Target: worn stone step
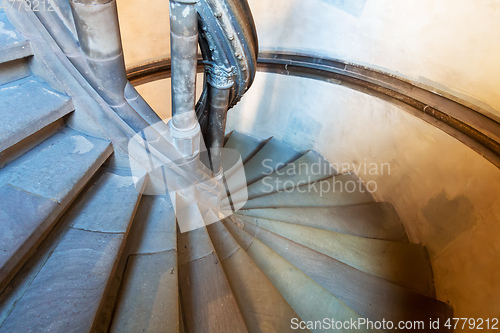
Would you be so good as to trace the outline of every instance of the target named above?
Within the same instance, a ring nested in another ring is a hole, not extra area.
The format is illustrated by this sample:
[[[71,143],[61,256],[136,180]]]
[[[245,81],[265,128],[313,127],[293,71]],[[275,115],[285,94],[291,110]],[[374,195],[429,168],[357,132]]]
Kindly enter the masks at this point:
[[[249,331],[254,332],[285,332],[289,330],[292,319],[299,317],[272,284],[260,270],[248,255],[239,245],[221,222],[217,222],[207,227],[210,236],[227,278]]]
[[[178,304],[179,299],[178,286],[177,253],[176,224],[174,209],[168,197],[154,196],[144,196],[141,201],[130,232],[134,237],[130,237],[127,254],[129,254],[122,284],[111,326],[110,332],[178,332],[180,319]]]
[[[237,220],[247,232],[264,243],[289,262],[303,272],[362,316],[374,321],[390,320],[394,322],[405,321],[422,321],[427,322],[431,318],[443,322],[447,320],[452,313],[446,304],[430,297],[425,296],[354,268],[328,256],[273,233],[240,220]],[[431,328],[427,327],[423,332],[432,332]]]
[[[269,194],[248,200],[243,207],[244,209],[283,207],[310,207],[343,206],[375,202],[370,193],[359,180],[350,174],[341,174],[327,179],[308,184],[302,185],[291,189]]]
[[[119,333],[128,332],[148,332],[161,333],[178,332],[179,328],[177,268],[177,255],[175,250],[164,252],[129,256],[123,282],[121,293],[110,331]]]
[[[228,191],[231,195],[235,194],[237,201],[232,200],[232,198],[224,197],[221,203],[226,211],[232,209],[237,210],[242,208],[247,199],[247,185],[252,183],[275,171],[277,168],[281,168],[290,162],[295,160],[300,157],[300,153],[285,143],[275,138],[270,138],[244,165],[243,170],[239,169],[238,172],[234,172],[231,176],[226,175],[226,182]]]
[[[403,242],[408,242],[408,238],[399,216],[391,204],[383,202],[347,206],[329,207],[294,207],[251,209],[238,211],[238,214],[292,223],[315,228],[327,230],[362,237],[389,240]]]
[[[18,31],[15,28],[10,22],[7,17],[6,13],[0,8],[0,64],[6,62],[26,57],[33,55],[32,51],[31,46],[25,37]],[[9,6],[13,3],[11,2],[7,2],[6,5]]]
[[[356,321],[361,317],[356,312],[286,260],[268,246],[251,235],[231,221],[232,219],[224,219],[222,222],[242,248],[246,251],[253,261],[272,283],[302,320],[315,322],[322,321],[326,318],[334,318],[338,321]],[[362,328],[345,330],[347,332],[372,332],[375,330],[369,330]],[[324,332],[324,330],[319,329],[311,329],[312,332]]]
[[[397,242],[365,238],[283,222],[245,216],[235,215],[241,220],[253,224],[258,227],[274,233],[338,260],[357,269],[384,279],[427,296],[435,297],[432,270],[426,249],[420,245],[403,242]]]
[[[0,332],[88,332],[96,326],[95,320],[102,308],[103,300],[121,254],[128,234],[129,227],[141,196],[140,190],[144,187],[144,178],[137,185],[131,177],[122,176],[106,172],[102,172],[90,188],[78,201],[66,217],[70,226],[58,245],[33,280],[1,327]]]
[[[299,158],[283,167],[271,174],[267,175],[251,184],[247,187],[248,195],[248,199],[252,199],[261,196],[293,188],[302,185],[307,184],[333,176],[337,174],[337,172],[328,161],[315,151],[309,151]],[[246,194],[244,189],[231,195],[232,201],[236,203],[246,199]]]
[[[188,232],[180,233],[178,237],[179,265],[179,280],[183,315],[185,319],[186,333],[205,332],[248,332],[230,286],[223,271],[220,260],[215,251],[205,227]]]
[[[244,174],[244,168],[241,166],[252,157],[269,139],[265,140],[260,140],[245,134],[233,130],[230,135],[225,144],[222,154],[222,163],[225,179],[228,180],[233,177],[232,183],[227,183],[230,191],[235,192],[244,186],[246,180]],[[241,160],[241,164],[237,164],[239,158]],[[227,197],[225,199],[227,202]]]
[[[4,168],[0,170],[0,186],[2,194],[0,205],[0,290],[2,290],[15,273],[26,260],[31,250],[35,248],[81,190],[112,152],[112,148],[108,141],[92,138],[70,129],[64,129]]]
[[[240,153],[242,162],[244,163],[250,159],[258,150],[261,147],[265,144],[266,140],[260,140],[248,135],[235,131],[233,131],[227,140],[225,144],[224,148],[236,150]]]
[[[270,138],[265,144],[253,157],[244,164],[245,171],[247,182],[247,184],[251,184],[267,175],[272,173],[276,170],[281,168],[297,159],[301,156],[301,153],[285,143],[275,138]]]
[[[66,115],[75,109],[69,97],[60,94],[56,92],[46,83],[36,76],[30,76],[25,78],[0,86],[0,117],[2,120],[0,123],[0,152],[1,152]]]

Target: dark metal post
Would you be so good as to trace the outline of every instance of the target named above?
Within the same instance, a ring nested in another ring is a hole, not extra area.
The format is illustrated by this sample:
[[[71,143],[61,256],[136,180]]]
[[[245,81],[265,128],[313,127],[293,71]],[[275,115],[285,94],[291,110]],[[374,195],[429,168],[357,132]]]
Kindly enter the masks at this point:
[[[234,85],[233,70],[217,66],[210,66],[207,75],[209,107],[208,116],[208,123],[206,137],[206,143],[207,147],[210,151],[212,170],[215,175],[220,174],[222,165],[222,150],[225,131],[229,99],[230,95],[230,88]]]

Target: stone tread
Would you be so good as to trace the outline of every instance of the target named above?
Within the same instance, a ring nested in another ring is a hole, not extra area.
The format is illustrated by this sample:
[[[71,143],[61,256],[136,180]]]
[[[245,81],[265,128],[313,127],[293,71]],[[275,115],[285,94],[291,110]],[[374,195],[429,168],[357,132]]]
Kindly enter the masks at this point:
[[[66,218],[70,227],[2,326],[0,332],[12,332],[16,331],[31,332],[86,332],[90,331],[101,306],[108,284],[114,273],[127,237],[128,226],[133,219],[136,205],[142,195],[136,189],[132,178],[104,172],[97,177],[95,185],[79,199]],[[104,203],[100,202],[102,195],[96,195],[94,189],[106,192],[112,199]],[[98,208],[100,212],[112,211],[115,215],[110,220],[108,214],[94,214]],[[101,226],[96,230],[83,230],[74,227],[91,226]],[[123,184],[127,185],[127,191],[114,196],[115,188],[124,189]],[[123,209],[121,204],[124,200],[131,204]],[[139,191],[144,185],[144,179],[138,183]],[[106,204],[105,207],[95,205]]]
[[[170,199],[168,196],[143,196],[138,209],[130,232],[135,236],[130,239],[130,254],[148,254],[164,252],[177,248],[177,240],[176,229],[177,225],[175,216],[175,212]]]
[[[177,332],[179,328],[180,318],[178,303],[179,299],[177,252],[177,242],[175,214],[169,197],[153,196],[143,196],[133,222],[131,229],[127,253],[129,253],[116,309],[111,326],[111,332]]]
[[[375,202],[371,195],[357,179],[352,174],[342,174],[330,178],[309,184],[305,184],[291,189],[269,194],[248,200],[242,208],[245,209],[283,207],[314,207],[337,206],[344,206]]]
[[[230,333],[248,332],[233,293],[227,280],[219,259],[212,244],[206,228],[200,228],[193,231],[179,234],[178,243],[179,255],[178,262],[180,291],[183,315],[186,327],[186,332],[213,332]]]
[[[0,288],[2,289],[26,260],[25,256],[39,243],[71,202],[112,152],[112,149],[108,141],[88,137],[74,130],[64,129],[1,170],[0,190],[2,199],[0,203],[0,248],[2,252],[0,256]],[[85,151],[80,150],[84,141]]]
[[[223,224],[219,221],[207,227],[213,244],[219,257],[226,276],[237,301],[249,332],[265,332],[271,329],[276,332],[286,332],[290,327],[291,320],[299,317],[263,273],[259,269],[248,255],[238,244]]]
[[[99,309],[108,281],[112,273],[124,239],[124,234],[109,234],[70,229],[66,234],[9,316],[1,327],[0,332],[89,332]]]
[[[317,283],[304,273],[290,263],[268,246],[254,237],[238,226],[229,219],[223,219],[223,223],[241,247],[246,251],[253,261],[272,283],[303,321],[321,321],[325,318],[334,318],[339,321],[359,320],[360,315]],[[360,329],[358,330],[346,330],[346,332],[374,332],[369,330]],[[312,332],[324,332],[324,330],[316,329],[311,329]]]
[[[399,216],[391,204],[383,202],[347,206],[331,207],[293,207],[271,208],[240,210],[237,214],[292,223],[319,229],[327,230],[355,236],[403,242],[408,242],[408,238]]]
[[[422,320],[427,321],[431,318],[445,321],[451,313],[447,305],[433,298],[424,296],[375,276],[363,272],[332,258],[266,230],[257,228],[251,224],[235,220],[242,224],[244,229],[253,236],[261,241],[297,268],[303,272],[362,316],[371,320],[391,320],[395,322],[413,320]],[[428,328],[425,332],[432,332]]]
[[[288,190],[294,187],[324,179],[328,177],[336,175],[336,171],[330,163],[315,151],[308,151],[296,160],[277,170],[273,173],[268,174],[264,177],[249,185],[246,190],[248,193],[248,199],[250,199],[284,190]],[[231,198],[234,203],[240,202],[247,199],[245,189],[235,193],[231,194]]]
[[[4,185],[0,187],[0,196],[2,199],[0,202],[0,285],[4,285],[7,281],[10,274],[18,264],[22,261],[24,256],[54,220],[58,214],[59,204],[52,200],[40,197],[24,191],[14,188],[9,185]]]
[[[130,225],[130,221],[122,216],[134,216],[140,201],[141,195],[146,178],[137,179],[130,176],[124,176],[108,172],[104,172],[98,179],[92,182],[90,186],[86,191],[85,197],[89,199],[80,201],[70,212],[71,226],[76,229],[80,229],[88,231],[111,233],[126,233]]]
[[[65,128],[60,131],[13,162],[7,165],[1,172],[0,183],[4,181],[15,187],[36,195],[62,202],[73,192],[84,185],[94,173],[111,154],[113,150],[109,141],[91,137],[69,128]]]
[[[175,249],[166,252],[138,255],[131,255],[128,260],[120,295],[110,331],[118,333],[129,332],[136,332],[167,333],[179,331],[179,319],[178,302],[179,298],[178,287],[177,255]]]
[[[321,253],[338,260],[357,269],[384,279],[427,296],[434,297],[433,276],[426,249],[420,245],[403,242],[397,242],[365,238],[283,222],[239,215],[235,215],[241,220],[253,224],[258,227],[279,235]]]
[[[9,21],[3,9],[0,9],[0,63],[2,63],[26,57],[33,55],[32,51],[31,46],[25,37],[18,31],[15,28]],[[6,2],[7,5],[9,5],[13,2]]]
[[[265,143],[265,145],[258,150],[244,165],[245,172],[248,185],[262,178],[267,174],[274,172],[274,171],[283,167],[287,164],[297,159],[302,155],[301,153],[285,143],[273,137]]]
[[[242,162],[244,163],[254,155],[258,150],[265,142],[265,141],[257,139],[251,136],[235,131],[233,131],[228,139],[225,144],[224,148],[236,150],[240,153]]]
[[[69,97],[56,92],[46,83],[36,76],[30,76],[25,78],[0,86],[0,120],[0,151],[3,151],[50,124],[61,118],[75,109]]]

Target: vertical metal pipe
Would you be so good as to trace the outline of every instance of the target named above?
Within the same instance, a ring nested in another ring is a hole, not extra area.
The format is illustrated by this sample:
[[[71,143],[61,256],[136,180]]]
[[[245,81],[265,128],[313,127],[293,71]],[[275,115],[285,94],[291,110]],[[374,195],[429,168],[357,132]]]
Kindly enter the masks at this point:
[[[71,6],[79,41],[82,50],[93,73],[98,79],[100,84],[97,88],[100,94],[110,106],[114,107],[123,105],[125,103],[124,92],[127,81],[119,27],[116,0],[71,0]]]
[[[198,0],[170,0],[170,20],[171,52],[172,112],[172,123],[173,127],[179,130],[190,130],[198,124],[195,112],[196,84],[197,59],[198,41],[198,20],[197,11],[195,6]]]
[[[215,175],[220,174],[222,166],[222,150],[225,131],[229,99],[230,95],[230,88],[234,85],[233,70],[217,66],[210,66],[207,72],[208,92],[209,105],[207,133],[205,135],[207,148],[209,148],[211,160],[212,170]]]

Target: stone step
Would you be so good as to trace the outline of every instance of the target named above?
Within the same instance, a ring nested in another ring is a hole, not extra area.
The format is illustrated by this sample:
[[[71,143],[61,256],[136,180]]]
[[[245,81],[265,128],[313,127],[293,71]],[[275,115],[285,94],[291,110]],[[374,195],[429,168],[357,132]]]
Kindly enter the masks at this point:
[[[0,204],[0,290],[2,290],[15,273],[26,260],[29,254],[53,227],[54,223],[64,212],[84,186],[104,162],[112,154],[112,148],[109,141],[93,138],[76,131],[65,128],[4,168],[0,170],[0,189],[2,200]]]
[[[266,173],[273,173],[278,168],[280,168],[292,161],[296,160],[302,154],[283,142],[274,138],[270,138],[244,165],[243,170],[239,169],[231,174],[231,176],[225,175],[227,187],[231,195],[236,194],[237,202],[233,201],[232,198],[224,197],[222,201],[222,205],[225,210],[237,210],[242,208],[247,199],[247,185],[252,183],[266,176]]]
[[[243,209],[265,208],[284,207],[316,207],[353,205],[374,202],[370,193],[359,180],[350,174],[342,174],[330,178],[312,183],[299,186],[291,189],[273,193],[248,200],[243,207]]]
[[[291,319],[300,317],[293,310],[271,283],[255,264],[248,255],[238,244],[226,228],[220,221],[207,227],[210,236],[227,278],[235,297],[248,329],[251,332],[266,332],[271,328],[276,332],[287,332],[290,328]]]
[[[261,147],[265,144],[266,140],[260,140],[248,135],[235,131],[233,131],[227,140],[225,144],[224,148],[236,150],[240,153],[242,162],[244,163],[250,159],[258,150]]]
[[[178,332],[180,319],[178,304],[179,299],[178,286],[177,253],[176,221],[173,207],[168,197],[154,196],[144,196],[141,201],[130,232],[134,236],[129,239],[128,258],[117,306],[113,316],[110,332]]]
[[[427,296],[431,297],[435,296],[432,271],[426,249],[422,246],[405,242],[397,242],[365,238],[283,222],[239,215],[235,215],[241,220],[286,238],[321,253],[338,260],[357,269],[384,279]]]
[[[234,185],[229,188],[234,188],[234,192],[238,191],[241,187],[244,187],[245,181],[244,170],[241,166],[250,159],[269,139],[265,140],[260,140],[233,130],[230,135],[225,144],[222,153],[222,164],[225,178],[228,180],[233,177],[233,181]],[[237,165],[238,159],[241,159],[241,164]]]
[[[243,225],[244,230],[261,241],[332,294],[341,300],[364,318],[374,321],[390,320],[394,322],[407,321],[422,321],[427,322],[430,318],[444,322],[450,317],[451,312],[446,304],[430,297],[425,296],[354,268],[337,260],[273,233],[232,217],[232,219]],[[427,327],[423,332],[432,332],[431,328]]]
[[[293,188],[302,185],[307,184],[333,176],[337,174],[336,170],[332,167],[330,163],[315,151],[309,151],[299,158],[276,171],[247,186],[248,195],[248,199],[252,199],[261,196]],[[246,200],[245,189],[231,195],[232,203],[237,203]]]
[[[102,171],[92,185],[73,207],[66,218],[70,227],[3,324],[0,328],[0,332],[87,332],[99,326],[95,319],[102,310],[102,305],[124,246],[144,185],[144,178],[135,183],[132,177],[118,175]]]
[[[267,174],[273,173],[276,170],[281,168],[299,158],[302,154],[287,144],[275,138],[270,138],[265,144],[253,157],[244,164],[245,171],[247,182],[247,186],[262,178]]]
[[[5,12],[2,10],[0,10],[0,64],[6,62],[27,57],[33,55],[32,51],[31,46],[24,36],[18,31],[15,28],[10,22],[7,17]],[[13,3],[11,2],[4,3],[9,6]]]
[[[330,207],[295,207],[273,208],[239,210],[237,214],[292,223],[319,229],[328,230],[345,234],[368,238],[380,239],[403,242],[408,242],[408,238],[399,216],[391,204],[383,202],[381,203],[372,203],[348,206]]]
[[[204,227],[188,232],[180,233],[178,237],[179,265],[179,279],[183,316],[185,320],[186,332],[190,333],[205,332],[218,332],[223,333],[228,332],[248,332],[230,286],[225,275],[219,259],[212,244],[206,228]]]
[[[25,138],[53,123],[74,110],[73,105],[69,97],[60,94],[51,89],[49,85],[36,76],[30,76],[25,78],[0,86],[0,116],[0,152],[1,152],[21,141]]]
[[[229,219],[223,219],[223,223],[238,243],[247,253],[253,261],[272,283],[288,303],[303,321],[322,322],[326,318],[333,318],[338,321],[356,321],[361,317],[356,312],[290,263],[264,243],[253,237]],[[347,332],[375,332],[372,330],[360,329],[344,330]],[[311,332],[324,332],[325,330],[312,328]],[[290,332],[291,325],[288,330]]]

